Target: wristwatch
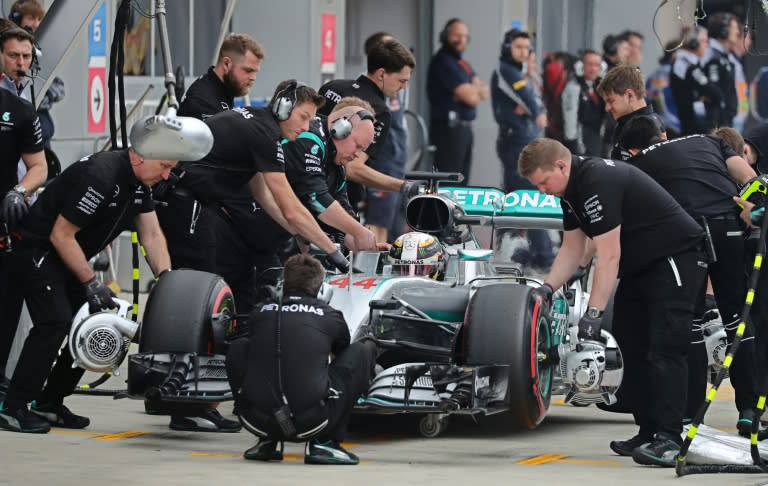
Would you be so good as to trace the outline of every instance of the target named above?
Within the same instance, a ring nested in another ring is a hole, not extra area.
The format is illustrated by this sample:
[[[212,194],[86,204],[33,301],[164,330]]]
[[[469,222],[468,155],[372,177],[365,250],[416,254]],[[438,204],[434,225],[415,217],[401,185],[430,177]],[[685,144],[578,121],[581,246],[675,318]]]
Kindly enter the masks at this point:
[[[25,197],[27,192],[27,190],[23,185],[19,184],[16,184],[12,189],[13,191],[18,193]]]
[[[586,315],[590,318],[596,319],[602,317],[602,316],[604,312],[600,310],[596,307],[587,307]]]

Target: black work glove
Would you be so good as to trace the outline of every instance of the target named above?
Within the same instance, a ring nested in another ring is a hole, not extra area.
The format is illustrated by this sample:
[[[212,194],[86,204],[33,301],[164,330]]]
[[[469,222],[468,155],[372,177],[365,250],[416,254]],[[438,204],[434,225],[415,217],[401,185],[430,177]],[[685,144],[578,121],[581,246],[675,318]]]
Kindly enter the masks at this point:
[[[602,341],[601,334],[602,317],[594,318],[583,315],[578,324],[578,338],[581,340]]]
[[[2,217],[10,229],[23,219],[28,212],[28,207],[24,197],[21,193],[10,189],[3,199],[2,204]]]
[[[341,272],[344,273],[348,273],[350,269],[350,264],[348,260],[343,255],[340,250],[337,250],[332,253],[328,254],[327,258],[328,262]]]
[[[103,282],[96,277],[94,277],[84,284],[87,301],[89,305],[89,312],[92,314],[107,309],[113,309],[118,307],[118,304],[112,299],[116,295]]]
[[[543,306],[549,307],[552,301],[552,297],[554,290],[548,283],[545,283],[535,289],[530,293],[534,296],[540,298]]]

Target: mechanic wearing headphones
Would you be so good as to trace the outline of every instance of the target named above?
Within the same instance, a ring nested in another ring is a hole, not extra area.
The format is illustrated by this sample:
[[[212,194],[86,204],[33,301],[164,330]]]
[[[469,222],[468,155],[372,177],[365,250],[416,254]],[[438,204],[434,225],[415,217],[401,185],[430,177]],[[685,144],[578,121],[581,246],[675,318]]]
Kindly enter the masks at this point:
[[[441,172],[458,172],[464,175],[464,185],[469,182],[472,159],[473,136],[472,122],[476,117],[476,106],[490,97],[490,88],[477,75],[468,62],[462,56],[469,42],[469,33],[467,24],[459,18],[448,19],[440,35],[441,48],[434,54],[429,64],[426,87],[430,105],[430,139],[435,148],[433,156],[434,164]]]
[[[28,74],[32,63],[34,47],[34,36],[26,30],[19,27],[12,27],[0,32],[0,52],[4,59],[5,67],[4,72],[6,77],[0,84],[3,88],[7,89],[15,93],[16,95],[21,96],[28,83],[24,82],[30,79]],[[27,100],[27,93],[22,96]]]
[[[742,267],[746,257],[743,236],[745,227],[739,217],[741,209],[733,200],[740,186],[756,176],[755,172],[744,159],[729,148],[721,138],[705,135],[693,135],[663,142],[654,120],[646,116],[639,116],[627,122],[620,143],[634,155],[628,162],[643,170],[669,192],[695,221],[705,230],[706,246],[710,250],[708,270],[721,318],[726,329],[729,341],[733,341],[747,289],[746,276]],[[748,328],[730,371],[731,382],[736,390],[735,400],[739,415],[737,426],[739,435],[749,438],[757,396],[757,385],[754,374],[755,364],[754,336]],[[705,399],[707,380],[707,359],[701,327],[704,310],[704,296],[706,288],[702,288],[697,304],[693,343],[700,345],[692,347],[689,357],[689,389],[687,418],[692,419]]]
[[[285,160],[285,174],[292,189],[303,204],[319,222],[320,226],[334,241],[356,251],[378,249],[373,233],[349,215],[354,214],[347,199],[343,166],[331,163],[346,164],[357,156],[373,139],[373,117],[368,112],[365,119],[356,114],[364,108],[351,109],[349,104],[362,103],[370,110],[370,105],[359,99],[344,99],[338,104],[342,109],[334,111],[328,118],[317,116],[310,122],[309,130],[301,133],[292,141],[285,139],[281,142]],[[227,244],[219,243],[218,265],[222,276],[229,282],[236,282],[239,293],[234,294],[239,313],[248,313],[256,302],[256,281],[252,268],[242,262],[257,256],[262,266],[275,267],[282,266],[278,253],[288,241],[291,235],[273,220],[258,205],[240,210],[227,203],[218,214],[222,219],[220,235],[231,238]],[[250,292],[247,307],[239,304],[238,296]],[[334,134],[334,126],[339,132]]]
[[[711,83],[700,63],[700,59],[706,51],[708,46],[707,29],[697,28],[683,43],[675,59],[670,76],[670,86],[678,111],[681,127],[681,135],[687,135],[701,133],[707,133],[715,127],[718,119],[707,116],[706,104],[719,105],[722,97],[721,90]]]
[[[32,194],[45,182],[47,174],[47,164],[44,156],[42,134],[38,117],[31,104],[7,90],[0,89],[0,113],[4,114],[0,122],[0,147],[4,147],[0,154],[0,194],[4,195],[0,205],[0,301],[3,310],[0,314],[0,399],[1,401],[8,385],[5,369],[16,330],[18,326],[22,305],[20,295],[13,290],[18,288],[8,271],[8,261],[13,247],[7,239],[9,234],[28,212],[26,197]],[[26,173],[20,181],[17,176],[17,164],[20,156],[27,169]],[[0,83],[4,77],[3,59],[0,55]]]
[[[739,21],[735,15],[727,12],[720,12],[709,17],[708,25],[709,45],[700,62],[711,84],[715,86],[720,93],[717,99],[711,100],[707,107],[707,117],[719,126],[732,126],[734,118],[738,111],[738,97],[736,92],[735,69],[729,58],[727,46],[729,42],[739,42],[740,32]]]
[[[645,84],[641,73],[636,67],[625,65],[619,65],[609,70],[597,88],[598,92],[605,102],[605,110],[610,112],[617,124],[613,133],[613,148],[610,154],[611,159],[624,161],[632,156],[619,143],[624,125],[635,116],[644,115],[652,116],[658,121],[662,134],[662,138],[667,139],[663,121],[645,101]]]
[[[399,91],[406,88],[415,65],[415,59],[409,50],[397,40],[389,39],[378,43],[371,48],[367,56],[367,72],[354,80],[333,80],[320,87],[319,93],[326,97],[326,103],[317,111],[323,115],[329,115],[337,103],[344,97],[351,96],[361,98],[373,107],[376,120],[374,140],[367,149],[354,160],[346,165],[347,179],[355,184],[350,184],[348,188],[349,199],[353,207],[357,207],[363,199],[363,188],[356,185],[366,186],[403,194],[405,201],[415,194],[418,186],[411,181],[406,181],[384,174],[367,165],[367,160],[378,158],[378,152],[383,142],[389,135],[389,128],[391,117],[385,98],[396,96]]]
[[[375,360],[375,348],[367,344],[357,343],[350,344],[349,330],[341,312],[332,308],[316,297],[323,281],[325,272],[317,260],[305,254],[289,257],[285,266],[282,298],[276,303],[265,303],[253,311],[249,318],[249,340],[242,346],[232,346],[227,358],[228,376],[241,413],[241,421],[246,429],[259,437],[257,444],[243,453],[246,459],[263,461],[283,459],[283,440],[307,441],[304,462],[308,464],[356,465],[359,457],[341,447],[350,412],[358,397],[365,392],[372,377]]]
[[[0,428],[18,432],[47,433],[51,426],[79,429],[89,426],[89,419],[72,413],[63,403],[63,399],[72,393],[85,370],[73,365],[72,356],[66,349],[59,354],[62,342],[70,330],[73,316],[86,301],[91,313],[116,307],[112,292],[95,274],[88,261],[122,232],[135,227],[146,250],[150,267],[157,276],[171,268],[164,236],[155,215],[150,187],[168,176],[177,161],[164,159],[167,155],[153,152],[150,159],[131,149],[97,153],[75,162],[52,181],[38,199],[13,235],[13,249],[8,262],[13,281],[27,303],[33,326],[24,344],[0,412]],[[31,412],[26,406],[32,401]]]
[[[602,314],[619,276],[613,310],[613,332],[621,348],[624,361],[624,377],[622,388],[639,428],[639,433],[627,441],[612,441],[610,447],[621,455],[631,454],[637,463],[672,467],[682,442],[681,435],[685,409],[688,374],[686,358],[691,339],[694,305],[705,280],[707,260],[702,247],[703,230],[662,187],[641,170],[626,163],[593,157],[572,156],[569,150],[555,140],[539,137],[522,150],[518,170],[543,192],[561,197],[564,233],[562,246],[543,285],[534,290],[544,303],[551,302],[553,289],[561,287],[576,271],[583,256],[588,238],[593,241],[598,257],[587,311],[578,323],[578,339],[600,340]]]

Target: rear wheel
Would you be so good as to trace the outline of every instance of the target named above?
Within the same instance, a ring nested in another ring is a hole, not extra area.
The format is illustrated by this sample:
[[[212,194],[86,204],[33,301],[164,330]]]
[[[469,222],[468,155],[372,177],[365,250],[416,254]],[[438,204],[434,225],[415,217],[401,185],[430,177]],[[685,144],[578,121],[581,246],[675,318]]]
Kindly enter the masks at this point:
[[[531,294],[532,287],[523,285],[495,284],[478,288],[468,306],[464,345],[466,363],[470,365],[509,365],[509,379],[507,398],[512,422],[517,428],[534,429],[544,418],[550,405],[553,367],[545,364],[548,350],[551,345],[551,337],[547,320],[541,311],[540,305]]]
[[[224,343],[218,336],[223,336],[223,330],[217,329],[215,341],[213,317],[223,312],[235,316],[234,300],[230,288],[222,278],[212,273],[184,269],[173,271],[164,276],[154,287],[148,299],[140,336],[140,352],[173,353],[188,353],[211,354],[215,352],[224,352],[216,345]]]

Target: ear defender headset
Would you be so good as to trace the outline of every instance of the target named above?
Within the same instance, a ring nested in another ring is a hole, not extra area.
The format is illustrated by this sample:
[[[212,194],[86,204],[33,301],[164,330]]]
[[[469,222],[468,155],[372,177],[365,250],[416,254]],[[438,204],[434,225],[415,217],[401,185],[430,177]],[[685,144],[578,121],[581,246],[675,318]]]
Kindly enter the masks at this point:
[[[728,12],[724,12],[719,15],[713,16],[711,21],[708,25],[710,37],[717,39],[727,39],[729,34],[730,26],[731,21],[734,19],[734,15]]]
[[[280,91],[272,102],[271,109],[273,114],[277,119],[279,121],[284,121],[289,118],[296,103],[297,99],[297,90],[306,85],[306,84],[294,79],[290,83],[286,88]]]
[[[12,9],[8,17],[12,21],[17,25],[21,26],[20,25],[22,19],[22,15],[18,8],[26,2],[23,0],[14,4]]]
[[[697,27],[688,34],[688,38],[684,41],[681,47],[688,50],[693,50],[693,51],[697,50],[700,46],[700,42],[698,37],[699,33],[699,28]]]
[[[331,134],[334,139],[338,140],[342,140],[348,137],[352,133],[353,127],[351,120],[352,117],[357,116],[362,120],[369,120],[375,123],[375,118],[369,111],[361,109],[356,112],[351,116],[347,117],[340,117],[331,124]]]
[[[580,51],[578,60],[574,62],[573,68],[574,74],[578,77],[584,77],[584,69],[583,58],[586,53],[585,51]],[[600,66],[600,70],[598,76],[600,78],[604,77],[608,69],[608,66],[605,60],[601,59]],[[599,54],[595,51],[587,51],[593,53],[599,56]]]
[[[463,21],[459,18],[452,18],[447,21],[445,25],[439,34],[439,42],[443,45],[448,45],[448,40],[449,30],[452,25]],[[469,36],[466,42],[469,42]]]

